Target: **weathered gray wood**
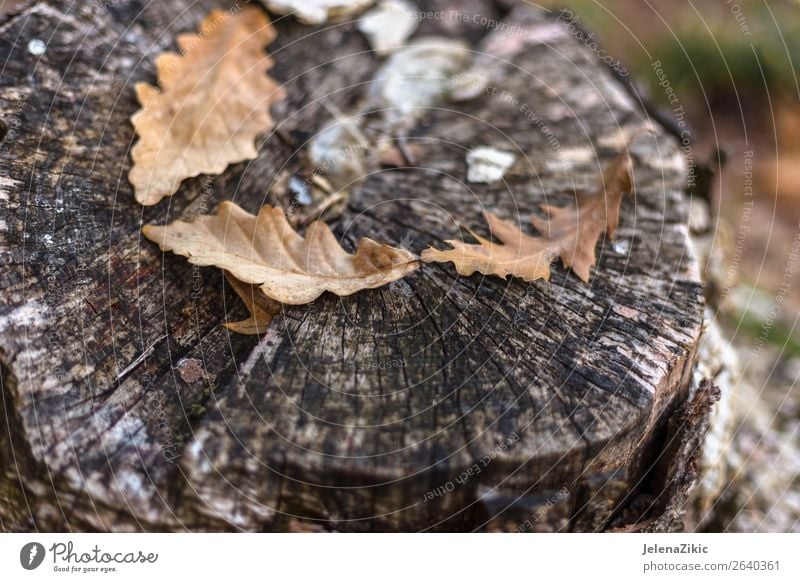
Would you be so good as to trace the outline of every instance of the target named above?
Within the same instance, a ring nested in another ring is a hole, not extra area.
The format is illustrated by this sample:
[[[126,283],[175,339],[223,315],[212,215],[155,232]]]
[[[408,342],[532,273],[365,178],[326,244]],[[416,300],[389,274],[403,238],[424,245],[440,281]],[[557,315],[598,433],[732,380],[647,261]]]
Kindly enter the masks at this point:
[[[624,201],[617,243],[601,242],[598,265],[588,286],[557,265],[551,283],[457,276],[451,265],[427,265],[405,281],[347,298],[325,296],[310,306],[287,308],[262,338],[230,335],[219,323],[243,316],[246,311],[215,269],[195,269],[179,257],[163,255],[139,234],[141,225],[209,211],[225,198],[253,211],[268,200],[269,187],[279,170],[302,171],[303,156],[294,149],[331,119],[324,100],[347,111],[379,65],[351,23],[313,30],[285,18],[277,22],[273,76],[286,84],[288,99],[273,109],[280,131],[265,138],[258,160],[232,167],[219,177],[190,179],[170,201],[146,210],[136,204],[126,177],[134,135],[127,118],[137,109],[132,83],[154,80],[153,60],[179,33],[192,30],[215,2],[118,0],[103,10],[93,3],[40,2],[0,23],[0,117],[9,128],[0,157],[0,288],[0,358],[4,423],[0,437],[0,527],[5,530],[456,530],[587,531],[648,522],[674,528],[680,511],[663,512],[680,465],[668,420],[678,408],[684,415],[703,308],[701,281],[688,245],[684,171],[677,143],[664,133],[637,138],[633,150],[637,197]],[[508,22],[526,27],[528,44],[510,63],[492,63],[498,93],[430,112],[407,139],[423,148],[422,167],[375,173],[352,196],[334,231],[351,245],[362,235],[420,250],[458,235],[459,222],[482,232],[482,207],[521,222],[543,202],[568,204],[576,187],[590,186],[617,150],[601,140],[643,120],[640,107],[582,45],[539,13],[518,8]],[[465,150],[481,143],[507,148],[521,159],[497,186],[465,184]],[[465,22],[427,20],[423,31],[467,38],[476,45],[487,32]],[[468,1],[465,13],[499,14],[489,2]],[[520,110],[523,103],[542,117],[552,136]],[[33,38],[48,44],[41,58],[27,50]],[[520,99],[516,106],[498,96],[502,90]],[[458,2],[425,2],[426,10]],[[559,159],[574,161],[568,170],[558,168]]]

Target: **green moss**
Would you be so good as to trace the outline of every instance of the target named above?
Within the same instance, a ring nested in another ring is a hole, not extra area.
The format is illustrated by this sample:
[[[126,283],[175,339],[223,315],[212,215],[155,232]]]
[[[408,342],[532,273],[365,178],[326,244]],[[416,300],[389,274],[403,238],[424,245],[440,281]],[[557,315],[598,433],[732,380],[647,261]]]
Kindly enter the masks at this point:
[[[189,420],[197,420],[206,415],[207,409],[203,406],[199,404],[193,404],[188,407],[187,412],[187,416]]]
[[[800,335],[780,320],[775,320],[772,326],[765,326],[764,320],[753,312],[745,311],[740,311],[735,318],[741,332],[748,335],[754,340],[760,338],[767,344],[782,350],[782,357],[787,358],[800,356]]]
[[[654,101],[664,101],[666,97],[651,69],[653,61],[661,61],[665,72],[682,102],[697,100],[722,101],[735,99],[734,88],[740,93],[774,91],[792,94],[795,90],[795,70],[800,64],[800,9],[796,3],[776,1],[767,6],[760,0],[736,0],[741,9],[740,22],[726,4],[707,2],[695,4],[704,22],[683,2],[671,7],[656,5],[665,24],[646,7],[633,2],[608,3],[601,0],[545,0],[545,6],[555,11],[564,6],[580,17],[580,25],[595,33],[605,49],[628,65],[634,78],[651,86]]]

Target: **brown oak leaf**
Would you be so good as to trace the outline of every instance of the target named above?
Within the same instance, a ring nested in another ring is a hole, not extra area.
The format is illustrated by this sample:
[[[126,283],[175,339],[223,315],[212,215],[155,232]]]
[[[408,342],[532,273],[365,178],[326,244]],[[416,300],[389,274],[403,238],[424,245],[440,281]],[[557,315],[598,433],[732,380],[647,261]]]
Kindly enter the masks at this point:
[[[257,286],[241,282],[228,272],[224,271],[228,283],[246,305],[250,315],[247,319],[236,322],[228,322],[223,325],[236,333],[251,335],[264,333],[274,316],[281,312],[281,304],[264,295]]]
[[[180,35],[176,40],[182,55],[167,52],[156,59],[159,89],[143,82],[136,85],[136,94],[142,108],[130,118],[140,139],[132,149],[133,164],[129,176],[137,201],[144,205],[152,205],[175,193],[183,180],[201,174],[220,174],[228,165],[257,157],[255,138],[274,127],[268,106],[284,97],[284,91],[266,72],[274,62],[263,50],[275,37],[275,30],[262,10],[251,6],[232,14],[214,9],[202,23],[199,34]]]
[[[472,233],[480,244],[468,244],[453,240],[445,241],[454,248],[443,250],[428,248],[420,256],[424,262],[453,262],[459,275],[469,276],[476,272],[503,277],[510,275],[529,281],[540,279],[550,280],[550,263],[560,256],[565,267],[572,269],[581,280],[588,282],[590,269],[596,262],[595,247],[604,230],[612,239],[618,225],[621,199],[624,194],[632,191],[631,161],[626,149],[604,172],[600,189],[593,194],[581,196],[576,207],[540,206],[549,218],[532,217],[532,224],[541,235],[537,237],[526,235],[515,225],[487,212],[485,216],[491,232],[502,244],[495,243]]]
[[[364,289],[376,288],[406,276],[420,266],[417,257],[406,250],[378,243],[368,238],[361,238],[353,255],[345,251],[324,222],[316,221],[309,226],[304,237],[292,229],[282,209],[264,205],[258,215],[250,214],[232,202],[224,201],[216,214],[203,216],[192,222],[177,221],[165,226],[146,225],[143,230],[145,236],[160,245],[161,249],[185,256],[194,265],[221,267],[243,283],[257,286],[268,297],[280,303],[295,305],[310,303],[327,290],[343,297]]]

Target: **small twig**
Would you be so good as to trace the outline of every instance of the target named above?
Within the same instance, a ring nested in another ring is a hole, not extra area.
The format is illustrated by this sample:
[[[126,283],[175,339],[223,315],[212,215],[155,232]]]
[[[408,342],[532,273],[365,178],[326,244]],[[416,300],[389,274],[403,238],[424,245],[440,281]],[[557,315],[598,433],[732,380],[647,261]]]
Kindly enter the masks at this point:
[[[297,144],[295,139],[284,129],[279,127],[274,130],[275,135],[286,145],[293,149],[297,149]]]
[[[407,166],[411,167],[416,166],[416,160],[414,155],[408,147],[407,140],[407,136],[398,136],[397,139],[398,149],[407,165]]]
[[[167,338],[169,334],[164,334],[152,343],[130,364],[116,377],[116,382],[120,383],[126,379],[139,365],[155,351],[157,345],[166,338]]]
[[[317,219],[333,206],[338,203],[347,200],[349,194],[347,191],[341,190],[331,194],[323,200],[305,216],[298,221],[300,226],[305,226],[313,220]]]

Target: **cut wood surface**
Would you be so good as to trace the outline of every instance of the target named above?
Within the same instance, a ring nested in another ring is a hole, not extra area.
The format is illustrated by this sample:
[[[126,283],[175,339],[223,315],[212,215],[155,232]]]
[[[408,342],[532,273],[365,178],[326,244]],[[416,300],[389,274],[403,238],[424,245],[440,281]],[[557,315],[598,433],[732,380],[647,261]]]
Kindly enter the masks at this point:
[[[248,318],[248,312],[219,269],[198,267],[144,239],[140,228],[209,213],[227,199],[254,213],[265,203],[290,208],[292,199],[270,191],[281,171],[306,173],[304,144],[332,120],[332,112],[357,109],[366,84],[381,65],[353,21],[313,29],[289,17],[276,18],[270,76],[283,85],[287,97],[270,109],[277,128],[262,138],[257,159],[229,167],[223,175],[186,180],[176,195],[154,207],[139,207],[127,178],[135,135],[128,118],[138,109],[134,83],[155,81],[154,58],[221,4],[208,1],[69,3],[42,0],[16,14],[0,15],[0,119],[6,129],[0,152],[0,355],[4,427],[0,431],[0,528],[7,530],[310,530],[375,531],[457,530],[592,531],[654,523],[661,529],[678,528],[674,485],[692,478],[674,451],[687,449],[690,412],[690,379],[702,322],[704,293],[688,236],[685,164],[676,140],[661,130],[636,137],[631,147],[635,195],[623,198],[615,240],[601,239],[588,284],[554,261],[550,282],[457,275],[451,264],[426,264],[403,280],[347,297],[325,294],[308,306],[285,306],[262,337],[233,334],[221,324]],[[491,1],[424,2],[424,10],[451,9],[505,21],[509,27],[487,30],[466,19],[424,19],[417,33],[461,38],[483,53],[490,34],[517,47],[490,61],[493,91],[425,112],[402,141],[422,152],[417,167],[376,170],[354,191],[330,227],[349,253],[363,236],[417,253],[450,239],[471,240],[460,224],[488,237],[482,213],[487,209],[531,235],[530,217],[543,204],[574,205],[576,190],[594,190],[603,169],[620,152],[618,133],[644,124],[643,108],[555,17],[523,6],[502,15]],[[500,182],[467,184],[465,155],[482,144],[513,152],[517,160]],[[35,38],[47,44],[43,55],[28,48]]]

